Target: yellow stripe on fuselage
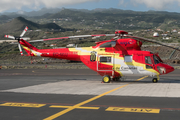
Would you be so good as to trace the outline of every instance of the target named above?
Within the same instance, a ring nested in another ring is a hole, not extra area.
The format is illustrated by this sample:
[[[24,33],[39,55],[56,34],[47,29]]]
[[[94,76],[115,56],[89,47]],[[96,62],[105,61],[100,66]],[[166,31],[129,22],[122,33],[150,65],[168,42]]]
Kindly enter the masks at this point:
[[[94,51],[96,50],[91,47],[79,47],[77,48],[69,48],[69,51],[73,52],[77,52],[78,55],[90,55],[92,51]]]

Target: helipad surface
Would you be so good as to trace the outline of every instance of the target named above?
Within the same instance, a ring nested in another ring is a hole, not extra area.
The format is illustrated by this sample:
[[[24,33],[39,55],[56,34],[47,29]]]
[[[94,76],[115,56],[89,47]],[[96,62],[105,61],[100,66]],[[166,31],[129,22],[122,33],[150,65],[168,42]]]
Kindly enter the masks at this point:
[[[115,82],[107,84],[102,84],[100,80],[93,81],[91,80],[84,80],[63,80],[59,82],[47,83],[38,85],[34,85],[25,87],[15,88],[16,89],[1,90],[0,92],[10,92],[25,93],[29,93],[48,94],[63,94],[82,95],[98,95],[118,87],[128,84],[129,85],[121,89],[119,89],[111,93],[110,93],[106,95],[125,96],[139,96],[144,97],[142,96],[149,97],[180,97],[180,80],[175,83],[171,83],[171,81],[168,82],[170,83],[164,83],[160,81],[159,83],[151,83],[151,78],[145,78],[144,80],[136,82],[133,82],[129,84],[128,82]],[[133,81],[133,79],[127,79],[127,81]]]

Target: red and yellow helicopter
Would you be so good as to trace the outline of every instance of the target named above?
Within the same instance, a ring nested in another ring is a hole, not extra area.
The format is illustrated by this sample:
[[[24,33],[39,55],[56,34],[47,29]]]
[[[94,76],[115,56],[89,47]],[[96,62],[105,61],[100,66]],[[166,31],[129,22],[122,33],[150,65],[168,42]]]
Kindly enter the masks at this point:
[[[123,76],[134,75],[138,75],[142,76],[147,75],[153,77],[152,83],[156,83],[159,79],[159,75],[167,74],[175,70],[173,67],[164,63],[158,55],[153,53],[149,51],[142,51],[141,48],[143,41],[151,42],[175,49],[179,50],[179,49],[172,47],[154,40],[138,37],[132,36],[128,36],[128,32],[121,30],[115,32],[115,34],[105,34],[87,35],[83,35],[64,37],[44,39],[31,41],[29,42],[37,42],[51,40],[66,39],[81,38],[90,37],[111,36],[115,36],[111,40],[107,40],[98,42],[96,42],[96,46],[86,47],[67,48],[47,49],[38,49],[22,38],[28,29],[27,26],[20,36],[21,37],[16,37],[8,35],[5,35],[6,38],[10,38],[18,41],[18,46],[21,54],[23,57],[23,54],[21,46],[22,46],[29,56],[33,56],[48,57],[53,58],[64,59],[76,61],[81,61],[88,67],[103,76],[102,81],[105,83],[109,83],[112,79],[117,80]]]

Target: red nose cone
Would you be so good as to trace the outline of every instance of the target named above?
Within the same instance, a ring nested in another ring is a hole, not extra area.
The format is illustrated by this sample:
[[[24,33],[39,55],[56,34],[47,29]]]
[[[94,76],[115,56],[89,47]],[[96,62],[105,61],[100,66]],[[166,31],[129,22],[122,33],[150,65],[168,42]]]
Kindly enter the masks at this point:
[[[174,71],[174,67],[171,66],[163,63],[158,63],[160,64],[157,64],[158,71],[159,71],[161,75],[163,74],[167,74]]]
[[[170,66],[169,65],[166,69],[167,73],[173,72],[174,71],[174,67]]]

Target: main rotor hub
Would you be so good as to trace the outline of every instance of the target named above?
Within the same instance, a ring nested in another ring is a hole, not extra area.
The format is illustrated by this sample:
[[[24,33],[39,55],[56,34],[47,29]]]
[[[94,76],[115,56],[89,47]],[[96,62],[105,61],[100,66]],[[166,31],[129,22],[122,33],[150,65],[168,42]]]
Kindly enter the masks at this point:
[[[16,40],[20,41],[21,39],[21,37],[15,37],[15,41]]]
[[[128,32],[121,30],[117,30],[119,31],[115,31],[116,36],[117,35],[121,35],[128,34]]]
[[[126,33],[127,36],[128,32],[121,30],[117,30],[116,32],[115,30],[115,34],[116,38],[115,36],[116,39],[123,38],[123,37]]]

